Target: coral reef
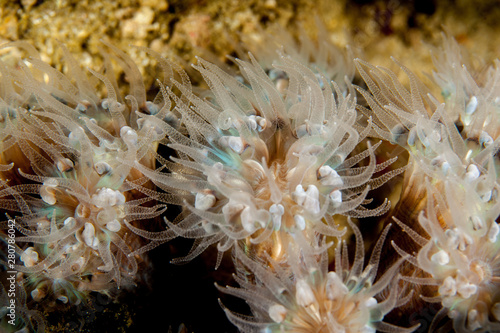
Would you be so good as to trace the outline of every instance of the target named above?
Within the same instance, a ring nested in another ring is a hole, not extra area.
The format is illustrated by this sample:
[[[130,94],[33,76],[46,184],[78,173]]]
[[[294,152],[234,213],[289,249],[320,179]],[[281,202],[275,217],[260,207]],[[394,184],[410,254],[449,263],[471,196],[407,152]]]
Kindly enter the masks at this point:
[[[303,32],[296,38],[275,25],[271,37],[247,40],[245,45],[233,40],[234,51],[227,62],[216,58],[207,44],[211,35],[201,27],[212,23],[199,13],[184,28],[194,46],[206,49],[191,68],[180,57],[163,57],[156,50],[138,46],[131,53],[147,55],[149,64],[156,64],[154,86],[128,54],[105,39],[99,43],[100,60],[85,70],[63,43],[58,46],[64,59],[54,67],[28,42],[16,41],[0,45],[0,51],[8,54],[0,63],[0,207],[2,211],[0,259],[2,276],[0,328],[10,331],[78,331],[83,327],[50,326],[50,315],[70,314],[77,309],[103,309],[102,304],[120,304],[122,298],[142,291],[155,271],[170,270],[170,260],[177,264],[210,258],[209,269],[219,271],[216,286],[224,295],[219,304],[230,322],[243,332],[500,332],[499,158],[499,64],[477,66],[450,36],[443,35],[442,48],[432,49],[434,72],[423,81],[400,61],[393,59],[398,72],[366,62],[364,53],[332,44],[326,29],[318,19],[316,39]],[[121,31],[128,37],[132,29],[145,38],[154,14],[147,4]],[[417,314],[437,306],[430,319]],[[180,301],[174,298],[162,301],[173,305]],[[182,252],[186,238],[192,248]],[[150,263],[157,252],[163,260]],[[25,8],[35,5],[25,0]]]

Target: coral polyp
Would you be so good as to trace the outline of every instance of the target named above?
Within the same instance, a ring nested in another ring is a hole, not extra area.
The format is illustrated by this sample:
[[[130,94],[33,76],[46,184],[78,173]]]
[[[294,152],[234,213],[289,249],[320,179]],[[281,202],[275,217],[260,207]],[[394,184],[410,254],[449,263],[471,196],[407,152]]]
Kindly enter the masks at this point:
[[[372,146],[368,141],[366,149],[357,154],[351,154],[370,131],[370,123],[364,128],[356,126],[355,96],[342,91],[337,84],[329,82],[327,78],[308,69],[290,57],[281,55],[273,66],[287,77],[287,90],[282,91],[254,60],[250,62],[235,60],[245,81],[241,82],[209,63],[200,59],[196,68],[203,76],[211,88],[211,93],[204,101],[191,93],[191,87],[174,82],[188,102],[177,99],[175,109],[180,115],[189,138],[174,129],[168,128],[169,147],[176,150],[179,156],[171,159],[184,168],[166,175],[152,172],[139,165],[135,166],[160,187],[191,192],[181,196],[190,213],[176,224],[167,222],[170,228],[180,236],[199,239],[196,247],[184,260],[192,258],[213,243],[217,243],[220,254],[229,249],[238,241],[243,241],[249,246],[259,245],[271,253],[274,258],[282,257],[290,236],[302,232],[312,242],[316,234],[339,237],[343,234],[332,219],[333,215],[340,214],[357,217],[375,216],[386,212],[390,206],[387,201],[372,209],[365,208],[368,192],[380,186],[405,169],[395,170],[374,178],[374,174],[383,170],[396,159],[377,164],[374,154],[378,144]],[[367,158],[365,166],[358,164]]]
[[[499,301],[498,290],[500,286],[499,271],[500,260],[498,235],[500,228],[495,220],[500,213],[498,202],[485,202],[467,183],[453,183],[448,181],[434,189],[427,182],[427,208],[418,216],[418,221],[430,238],[419,235],[400,222],[401,227],[410,234],[414,241],[422,247],[417,254],[407,259],[430,276],[421,278],[405,277],[406,280],[416,284],[435,286],[433,294],[421,296],[429,302],[440,302],[443,308],[434,320],[434,328],[446,313],[453,321],[454,329],[458,332],[490,332],[500,329],[498,315]],[[408,255],[395,245],[398,250],[404,257]],[[436,190],[438,189],[445,193],[444,197]]]
[[[108,88],[108,96],[103,99],[99,97],[84,73],[75,64],[74,60],[64,48],[66,57],[77,83],[73,85],[71,79],[35,58],[30,59],[32,69],[22,62],[17,70],[4,68],[1,79],[9,89],[3,91],[5,100],[26,98],[22,104],[2,108],[2,125],[5,129],[1,149],[1,164],[15,164],[2,174],[2,208],[18,213],[15,226],[21,235],[15,238],[20,262],[14,269],[27,275],[26,285],[33,300],[40,301],[46,298],[78,304],[89,291],[108,292],[114,288],[133,284],[141,258],[131,253],[147,243],[130,229],[141,229],[139,221],[156,217],[166,211],[166,206],[135,189],[139,187],[151,188],[146,178],[139,172],[121,161],[139,161],[151,167],[155,162],[156,147],[163,137],[162,131],[140,117],[145,113],[162,118],[171,109],[167,99],[163,106],[146,101],[144,88],[133,67],[127,67],[134,95],[129,96],[132,106],[127,107],[109,79],[101,73],[91,72]],[[129,60],[121,51],[117,51],[119,60],[126,64]],[[46,81],[37,78],[46,74],[50,79]],[[21,83],[21,89],[9,83],[14,82]],[[109,66],[107,73],[110,78],[113,72]],[[24,44],[13,44],[24,48],[29,48]],[[18,163],[21,155],[25,162]]]
[[[356,248],[354,260],[350,266],[346,243],[339,242],[335,250],[334,271],[328,271],[328,255],[318,247],[313,247],[299,234],[287,249],[287,266],[285,267],[271,260],[271,266],[267,267],[261,262],[253,261],[237,249],[235,261],[241,266],[235,279],[242,288],[227,287],[220,290],[244,299],[249,304],[254,316],[248,318],[234,313],[226,308],[229,319],[243,332],[344,332],[348,333],[367,332],[413,332],[416,327],[408,328],[399,327],[382,321],[387,313],[407,302],[411,297],[411,293],[405,294],[405,290],[399,289],[397,273],[402,259],[391,267],[384,270],[383,274],[376,280],[380,259],[380,252],[390,227],[386,227],[376,245],[368,263],[364,267],[364,248],[362,236],[358,228],[349,221],[356,237]],[[385,293],[385,299],[380,298],[390,286],[390,291]],[[247,275],[248,270],[253,275]]]
[[[499,266],[498,243],[500,206],[498,200],[498,114],[492,103],[495,87],[492,83],[498,75],[498,67],[492,67],[487,70],[484,82],[476,82],[465,67],[460,68],[455,61],[461,57],[453,40],[446,40],[448,62],[440,66],[434,78],[443,90],[443,103],[430,94],[423,95],[427,90],[406,67],[401,66],[411,79],[411,91],[404,89],[390,71],[358,61],[358,67],[372,94],[360,89],[374,115],[375,130],[377,134],[404,147],[410,154],[411,171],[408,175],[408,186],[418,190],[425,197],[400,202],[423,201],[414,206],[423,208],[413,219],[398,221],[403,230],[408,233],[419,247],[418,253],[407,258],[418,270],[424,272],[423,277],[406,276],[404,279],[418,285],[435,286],[431,294],[421,296],[425,301],[441,303],[442,307],[433,321],[430,330],[436,330],[445,315],[452,319],[452,325],[446,323],[440,330],[453,328],[456,332],[490,332],[499,330],[498,312]],[[409,256],[396,242],[395,247],[402,256]],[[412,195],[413,191],[406,191],[404,195]],[[418,180],[426,184],[417,185]],[[463,124],[459,130],[458,123]]]

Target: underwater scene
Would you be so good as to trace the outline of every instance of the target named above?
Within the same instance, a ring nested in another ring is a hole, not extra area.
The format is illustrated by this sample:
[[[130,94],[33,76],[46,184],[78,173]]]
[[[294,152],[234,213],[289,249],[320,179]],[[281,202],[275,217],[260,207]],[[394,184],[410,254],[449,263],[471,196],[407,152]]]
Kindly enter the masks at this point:
[[[437,333],[500,333],[500,6],[496,1],[300,0],[120,0],[116,1],[24,0],[0,2],[0,332],[160,332]]]

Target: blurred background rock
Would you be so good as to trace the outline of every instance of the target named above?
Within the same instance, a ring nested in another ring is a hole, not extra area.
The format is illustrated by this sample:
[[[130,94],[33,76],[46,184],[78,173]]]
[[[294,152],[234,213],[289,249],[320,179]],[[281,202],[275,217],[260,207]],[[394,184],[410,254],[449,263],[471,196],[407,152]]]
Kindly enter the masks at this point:
[[[153,81],[153,76],[147,75],[151,60],[146,54],[130,45],[148,47],[164,55],[176,54],[189,63],[193,62],[198,49],[205,49],[221,57],[234,50],[234,41],[240,41],[241,37],[257,39],[271,27],[277,23],[295,35],[302,27],[312,32],[315,28],[315,18],[319,17],[324,23],[335,43],[342,46],[347,44],[363,50],[365,59],[377,65],[390,65],[389,55],[404,60],[407,67],[424,70],[431,67],[427,44],[438,45],[443,28],[469,49],[487,60],[495,58],[499,48],[500,8],[497,1],[491,0],[474,1],[466,0],[411,0],[407,1],[389,0],[317,0],[124,0],[106,1],[82,0],[0,0],[0,43],[16,40],[27,40],[33,43],[42,54],[42,59],[57,67],[62,52],[56,45],[64,42],[72,53],[76,55],[83,66],[98,66],[100,39],[110,40],[113,44],[124,50],[136,61],[147,80]]]

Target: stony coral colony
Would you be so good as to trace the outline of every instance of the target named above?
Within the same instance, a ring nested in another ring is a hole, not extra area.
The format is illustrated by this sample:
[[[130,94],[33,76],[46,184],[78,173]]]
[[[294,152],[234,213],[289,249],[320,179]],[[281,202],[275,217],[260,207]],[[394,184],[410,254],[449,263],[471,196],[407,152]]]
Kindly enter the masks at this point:
[[[11,65],[0,61],[0,206],[8,219],[15,220],[16,238],[15,246],[19,312],[17,329],[44,331],[44,321],[37,309],[79,304],[91,291],[110,294],[138,282],[138,267],[147,266],[147,251],[176,237],[195,239],[190,253],[174,262],[189,261],[214,244],[217,248],[217,267],[224,253],[231,250],[239,287],[217,287],[246,301],[252,314],[241,315],[222,305],[228,319],[243,332],[420,332],[419,324],[394,322],[393,308],[411,310],[436,302],[441,308],[430,325],[429,332],[500,332],[500,244],[498,218],[500,211],[498,172],[500,75],[498,63],[482,73],[468,71],[455,41],[446,38],[442,50],[435,55],[434,81],[442,93],[434,97],[409,69],[397,63],[409,79],[409,88],[400,83],[394,73],[343,53],[325,40],[316,44],[304,37],[301,43],[289,42],[273,54],[241,53],[231,69],[199,59],[195,68],[209,88],[193,87],[186,69],[147,49],[164,73],[158,81],[158,95],[150,101],[139,71],[128,55],[105,41],[101,70],[82,70],[72,54],[61,44],[67,70],[63,73],[43,62],[35,49],[26,42],[14,42],[1,46],[25,52],[30,58]],[[128,87],[118,86],[113,69],[118,65],[129,81]],[[172,221],[163,216],[168,207],[181,206],[183,211]],[[365,242],[362,231],[368,228],[379,233],[372,244]],[[380,189],[390,181],[392,205]],[[405,175],[401,195],[393,184]],[[10,223],[3,221],[5,240]],[[8,267],[7,253],[1,263]]]

